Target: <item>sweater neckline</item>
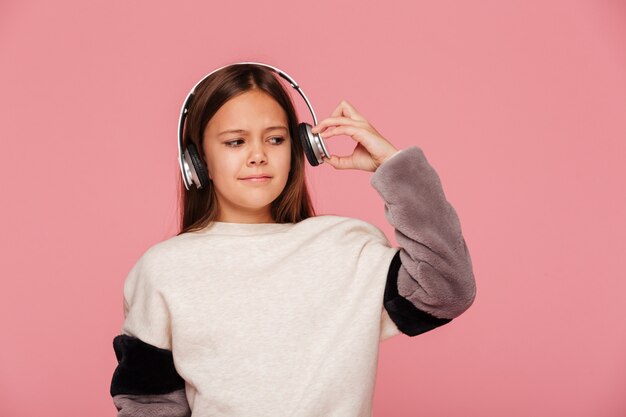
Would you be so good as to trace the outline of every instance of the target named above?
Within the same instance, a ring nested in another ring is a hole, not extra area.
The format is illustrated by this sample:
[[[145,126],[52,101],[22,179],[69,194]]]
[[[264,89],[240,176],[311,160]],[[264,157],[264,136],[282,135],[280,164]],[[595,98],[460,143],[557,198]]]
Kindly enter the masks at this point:
[[[287,231],[297,223],[239,223],[229,222],[213,221],[211,225],[200,230],[199,233],[206,234],[239,235],[237,236],[248,235],[253,235],[277,233]]]

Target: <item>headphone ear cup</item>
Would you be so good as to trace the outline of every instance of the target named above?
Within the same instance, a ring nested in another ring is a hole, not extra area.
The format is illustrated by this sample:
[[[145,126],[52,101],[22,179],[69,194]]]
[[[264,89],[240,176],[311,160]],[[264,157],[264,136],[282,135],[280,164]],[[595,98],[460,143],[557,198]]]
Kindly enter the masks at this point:
[[[313,147],[315,140],[313,136],[310,132],[311,126],[306,123],[300,123],[298,126],[300,140],[302,144],[305,155],[310,165],[318,167],[319,163],[313,149]]]
[[[190,142],[187,147],[187,151],[189,155],[193,166],[189,168],[193,171],[192,176],[195,172],[195,177],[197,177],[200,183],[199,189],[205,188],[209,186],[210,180],[208,174],[207,168],[199,154],[195,145],[193,142]]]

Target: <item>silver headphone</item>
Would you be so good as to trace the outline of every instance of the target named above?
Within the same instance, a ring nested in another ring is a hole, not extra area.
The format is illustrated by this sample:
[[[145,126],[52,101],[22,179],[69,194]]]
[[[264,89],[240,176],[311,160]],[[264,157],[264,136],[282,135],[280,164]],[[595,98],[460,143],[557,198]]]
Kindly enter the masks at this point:
[[[189,143],[183,152],[183,138],[186,116],[187,118],[188,108],[198,85],[212,74],[222,69],[233,65],[252,64],[264,66],[270,69],[289,82],[292,87],[295,88],[305,101],[312,115],[314,124],[317,125],[317,118],[309,101],[294,79],[279,69],[264,63],[256,62],[239,62],[220,67],[203,77],[191,90],[188,94],[185,100],[181,110],[178,127],[178,147],[179,163],[183,180],[187,190],[189,190],[192,183],[199,189],[207,187],[210,181],[207,169],[194,143]],[[319,134],[313,134],[311,131],[312,126],[307,123],[299,123],[298,128],[298,135],[302,143],[305,155],[308,161],[313,167],[323,163],[323,157],[331,157],[325,145]]]

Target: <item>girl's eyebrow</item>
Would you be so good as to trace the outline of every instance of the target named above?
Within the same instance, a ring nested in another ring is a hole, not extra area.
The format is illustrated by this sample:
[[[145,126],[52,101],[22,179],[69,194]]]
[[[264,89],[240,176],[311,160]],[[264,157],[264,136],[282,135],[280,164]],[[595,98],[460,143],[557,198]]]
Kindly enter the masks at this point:
[[[227,133],[247,133],[247,131],[242,129],[229,129],[231,130],[226,130],[219,133],[218,136],[220,136]],[[278,126],[273,126],[267,127],[264,131],[276,130],[281,129],[287,131],[288,131],[287,127],[282,125],[276,125]]]

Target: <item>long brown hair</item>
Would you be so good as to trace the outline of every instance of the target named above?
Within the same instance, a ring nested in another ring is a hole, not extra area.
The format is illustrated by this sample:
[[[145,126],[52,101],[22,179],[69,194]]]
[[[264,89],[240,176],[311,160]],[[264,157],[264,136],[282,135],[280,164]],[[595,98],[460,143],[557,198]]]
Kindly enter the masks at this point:
[[[316,215],[306,186],[304,150],[298,135],[298,119],[290,97],[272,70],[264,66],[253,64],[236,64],[224,68],[210,75],[197,86],[189,107],[183,139],[183,150],[190,141],[195,144],[204,162],[206,161],[203,148],[204,131],[208,123],[222,105],[235,96],[251,90],[260,90],[272,97],[283,109],[287,115],[289,132],[291,139],[291,166],[287,182],[282,192],[271,204],[271,216],[276,223],[284,223],[297,222]],[[218,211],[218,202],[212,180],[204,189],[197,189],[193,184],[188,191],[184,186],[182,175],[179,170],[178,193],[179,191],[180,230],[177,234],[203,229],[217,219]]]

